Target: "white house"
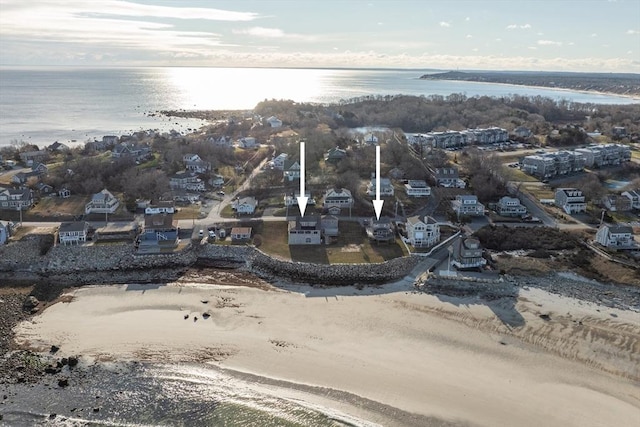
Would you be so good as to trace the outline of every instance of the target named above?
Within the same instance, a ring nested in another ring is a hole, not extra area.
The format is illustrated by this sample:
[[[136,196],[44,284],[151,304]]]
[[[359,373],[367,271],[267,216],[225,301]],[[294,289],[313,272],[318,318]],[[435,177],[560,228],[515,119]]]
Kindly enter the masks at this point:
[[[285,194],[284,199],[284,203],[285,207],[296,206],[298,205],[298,198],[300,195],[299,189],[297,192]],[[311,193],[309,191],[305,191],[305,197],[307,197],[307,206],[315,205],[315,200],[311,197]]]
[[[451,188],[465,188],[466,184],[463,180],[459,178],[458,169],[450,167],[446,167],[444,168],[436,168],[434,172],[434,177],[437,186]]]
[[[431,189],[424,180],[409,180],[405,185],[405,189],[407,196],[412,197],[428,197],[431,193]]]
[[[58,231],[60,244],[67,245],[78,244],[86,242],[87,238],[88,228],[88,223],[84,221],[78,222],[65,222],[61,223]]]
[[[421,220],[419,216],[408,217],[406,225],[408,239],[411,245],[416,248],[430,247],[437,243],[440,239],[440,229],[437,221],[433,218],[428,216]]]
[[[377,136],[371,133],[369,133],[365,135],[363,140],[365,144],[371,144],[369,145],[377,144],[379,140]]]
[[[6,243],[10,237],[11,233],[10,225],[8,221],[0,221],[0,245]]]
[[[582,191],[574,188],[557,188],[555,195],[555,204],[564,210],[567,214],[571,214],[583,212],[586,212],[586,200]]]
[[[174,214],[176,210],[175,209],[175,205],[173,201],[160,201],[155,204],[151,204],[145,207],[145,215],[163,214]]]
[[[28,189],[24,189],[0,188],[0,209],[19,210],[28,210],[33,204],[33,192]]]
[[[93,195],[91,201],[85,205],[85,214],[98,213],[114,213],[118,208],[120,204],[119,200],[115,197],[108,190],[104,189],[102,191]]]
[[[231,238],[231,240],[235,242],[242,241],[246,241],[251,239],[252,229],[252,227],[233,227],[230,234]]]
[[[496,210],[499,215],[506,217],[521,217],[526,215],[527,211],[526,207],[522,205],[519,199],[514,197],[504,196],[499,201],[496,207]]]
[[[241,199],[237,199],[232,206],[234,210],[235,210],[237,214],[253,214],[259,202],[253,197],[245,197]]]
[[[621,195],[626,197],[630,199],[631,201],[631,207],[634,209],[640,209],[640,189],[636,189],[634,190],[629,190],[621,193]]]
[[[186,170],[191,171],[197,173],[205,173],[211,170],[211,163],[203,161],[198,154],[189,153],[183,156],[183,162]]]
[[[197,176],[195,172],[186,170],[177,173],[169,178],[169,183],[172,190],[205,191],[205,185],[203,181]]]
[[[628,226],[603,224],[598,230],[596,234],[596,241],[603,246],[614,249],[631,249],[636,247],[633,231],[632,227]]]
[[[457,195],[455,199],[451,201],[452,208],[458,216],[467,215],[476,216],[480,216],[484,215],[485,209],[484,205],[478,201],[477,196],[473,195]]]
[[[322,226],[320,217],[317,215],[310,215],[302,217],[298,216],[295,220],[289,221],[288,228],[288,245],[318,245],[322,243]]]
[[[340,213],[340,210],[346,208],[352,208],[353,206],[354,200],[351,193],[348,189],[340,188],[333,188],[328,190],[325,194],[323,202],[323,209],[328,210],[331,214],[335,214]]]

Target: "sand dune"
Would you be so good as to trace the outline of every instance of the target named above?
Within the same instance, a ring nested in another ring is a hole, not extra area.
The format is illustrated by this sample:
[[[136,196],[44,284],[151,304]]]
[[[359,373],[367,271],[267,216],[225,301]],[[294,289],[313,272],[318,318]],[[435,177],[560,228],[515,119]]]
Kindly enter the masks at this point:
[[[275,393],[314,402],[387,425],[394,416],[379,414],[365,404],[347,403],[342,392],[428,419],[437,419],[456,424],[496,426],[624,426],[640,419],[640,313],[609,309],[532,289],[521,292],[517,301],[498,300],[489,305],[474,299],[445,298],[414,292],[409,286],[401,285],[356,290],[352,288],[319,289],[306,287],[255,288],[182,283],[160,286],[136,285],[89,287],[74,290],[72,302],[54,304],[33,320],[17,326],[18,340],[24,345],[45,350],[55,343],[63,354],[79,354],[96,358],[210,362],[231,372],[245,373],[250,378],[270,378],[259,387],[270,387]],[[314,393],[313,387],[324,387],[335,392]],[[395,424],[405,424],[397,417]]]

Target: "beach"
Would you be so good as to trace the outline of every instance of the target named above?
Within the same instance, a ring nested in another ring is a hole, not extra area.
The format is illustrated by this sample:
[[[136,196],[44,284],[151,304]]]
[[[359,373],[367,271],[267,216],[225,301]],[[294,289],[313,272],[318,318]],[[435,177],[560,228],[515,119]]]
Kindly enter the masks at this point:
[[[60,347],[58,356],[80,355],[85,364],[136,361],[173,366],[206,366],[243,381],[246,387],[316,408],[331,408],[346,416],[375,425],[588,426],[632,425],[640,416],[640,312],[610,308],[532,288],[520,289],[517,296],[486,300],[474,296],[454,297],[425,293],[406,282],[373,287],[316,287],[288,284],[270,284],[257,279],[244,281],[244,286],[234,286],[228,276],[217,285],[215,278],[197,281],[189,279],[164,285],[123,285],[83,287],[70,290],[60,301],[15,327],[17,345],[45,352],[53,345]]]

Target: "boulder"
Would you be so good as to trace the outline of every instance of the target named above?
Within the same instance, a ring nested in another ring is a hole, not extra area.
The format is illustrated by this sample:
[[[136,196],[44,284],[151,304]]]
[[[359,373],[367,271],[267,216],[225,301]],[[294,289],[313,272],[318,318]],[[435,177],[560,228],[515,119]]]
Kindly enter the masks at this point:
[[[30,312],[35,309],[36,309],[40,302],[35,296],[31,295],[29,295],[25,300],[23,303],[23,310],[26,311]]]
[[[77,356],[70,356],[68,359],[68,366],[70,367],[74,367],[78,365],[79,360]]]
[[[67,378],[62,378],[58,380],[58,386],[62,388],[67,387],[69,384],[69,382]]]

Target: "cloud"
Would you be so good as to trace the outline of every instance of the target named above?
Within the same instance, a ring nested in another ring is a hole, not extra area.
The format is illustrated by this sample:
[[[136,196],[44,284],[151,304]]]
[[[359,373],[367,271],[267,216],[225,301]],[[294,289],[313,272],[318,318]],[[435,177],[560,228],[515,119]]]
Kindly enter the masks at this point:
[[[523,25],[511,24],[506,27],[506,29],[510,30],[521,29],[531,29],[532,27],[529,23]]]
[[[472,19],[471,18],[467,16],[465,19],[466,22],[468,22]]]
[[[626,34],[631,35],[640,35],[640,30],[628,29],[630,30],[627,30]]]
[[[467,34],[465,37],[468,39],[470,39],[474,37],[470,34]]]
[[[271,38],[281,38],[286,36],[283,30],[275,28],[253,27],[246,29],[239,29],[231,31],[235,34],[240,34],[260,37]]]
[[[538,45],[545,46],[562,46],[563,43],[558,41],[544,40],[538,40],[537,43]]]
[[[592,32],[591,37],[596,37],[599,35],[597,33],[593,33]]]
[[[443,27],[447,28],[451,27],[451,23],[450,22],[443,21],[439,22],[439,24],[442,28]]]

